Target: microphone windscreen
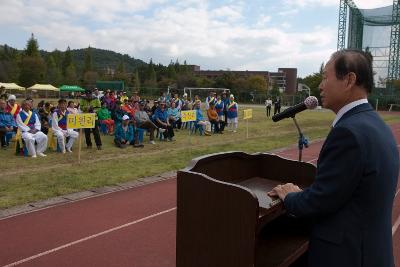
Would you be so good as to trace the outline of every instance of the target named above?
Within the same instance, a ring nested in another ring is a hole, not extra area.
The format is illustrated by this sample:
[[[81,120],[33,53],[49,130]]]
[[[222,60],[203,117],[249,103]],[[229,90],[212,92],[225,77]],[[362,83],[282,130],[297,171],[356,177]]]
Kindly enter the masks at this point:
[[[304,101],[305,106],[306,104],[307,109],[315,109],[318,105],[318,99],[314,96],[311,96],[307,97]]]

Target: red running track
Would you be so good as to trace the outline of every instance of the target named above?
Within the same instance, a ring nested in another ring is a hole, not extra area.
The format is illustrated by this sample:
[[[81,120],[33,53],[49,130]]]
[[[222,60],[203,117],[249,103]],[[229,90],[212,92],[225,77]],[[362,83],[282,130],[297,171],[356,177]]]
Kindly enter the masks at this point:
[[[176,178],[159,182],[57,206],[0,220],[0,266],[144,266],[175,266],[176,186]],[[400,197],[398,192],[393,209],[394,250],[396,259],[396,265],[400,267]],[[316,142],[304,151],[303,160],[315,163],[319,153],[322,142]],[[285,157],[295,159],[299,156],[295,147],[276,153]],[[400,144],[400,123],[391,128],[395,134],[398,144]]]

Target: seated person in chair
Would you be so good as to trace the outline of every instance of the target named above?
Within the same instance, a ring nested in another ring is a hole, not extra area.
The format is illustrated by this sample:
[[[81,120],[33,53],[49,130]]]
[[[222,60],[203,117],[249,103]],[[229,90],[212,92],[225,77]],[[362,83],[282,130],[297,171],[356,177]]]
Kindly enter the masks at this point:
[[[1,99],[0,100],[0,135],[1,147],[5,149],[8,145],[7,134],[12,134],[12,132],[16,131],[16,124],[12,115],[8,112],[6,112],[6,106],[7,104],[5,100]]]
[[[210,103],[209,108],[207,111],[207,115],[210,123],[213,125],[214,125],[214,132],[217,133],[223,133],[220,131],[219,124],[219,119],[218,114],[215,108],[215,104],[214,103]]]
[[[16,139],[17,143],[21,137],[24,141],[28,151],[28,153],[32,158],[36,158],[38,155],[43,157],[47,156],[43,153],[46,149],[48,140],[47,137],[44,133],[40,131],[41,125],[38,115],[34,112],[31,111],[31,102],[25,99],[22,103],[22,109],[17,116],[16,121],[18,126],[18,130]],[[37,144],[35,148],[35,143]]]
[[[172,141],[174,136],[174,132],[172,127],[170,123],[169,124],[168,115],[166,109],[166,104],[165,102],[161,102],[159,106],[156,110],[154,116],[155,122],[158,127],[163,129],[165,130],[163,134],[164,134],[164,138],[168,140],[168,141]]]
[[[115,134],[114,133],[114,119],[113,121],[111,117],[111,113],[107,108],[107,103],[105,102],[103,102],[101,107],[98,111],[97,109],[97,114],[100,124],[105,124],[107,128],[108,133],[111,135]]]
[[[117,125],[122,123],[122,117],[127,114],[122,108],[121,104],[123,104],[119,101],[117,101],[116,109],[115,110],[113,114],[112,112],[112,118],[114,121],[115,127],[115,129]]]
[[[118,124],[115,131],[115,135],[114,142],[116,146],[120,148],[124,148],[128,145],[134,145],[134,132],[133,127],[130,123],[130,119],[128,115],[124,115],[122,118],[122,123]]]
[[[146,111],[144,110],[145,106],[145,102],[141,101],[139,105],[139,111],[136,111],[135,114],[135,119],[138,128],[147,129],[150,133],[150,139],[149,143],[151,144],[155,144],[154,139],[154,131],[158,128],[150,119]],[[164,129],[159,128],[160,132],[164,132]]]
[[[72,147],[75,140],[79,137],[79,133],[71,129],[67,129],[67,116],[69,113],[66,108],[67,108],[67,103],[65,99],[60,99],[58,102],[58,107],[55,111],[52,116],[52,127],[53,133],[57,138],[62,153],[67,153],[65,151],[72,152]],[[70,137],[66,145],[65,143],[66,137]]]
[[[17,116],[21,109],[20,104],[19,106],[16,102],[16,96],[14,95],[10,95],[9,94],[6,108],[6,112],[10,112],[14,119],[16,119]]]
[[[180,129],[181,127],[181,115],[180,111],[176,106],[176,102],[172,101],[171,102],[170,106],[167,110],[168,117],[169,121],[173,128],[177,128]]]
[[[196,124],[200,125],[203,127],[204,133],[207,136],[211,135],[211,124],[210,122],[205,120],[202,113],[200,106],[201,106],[201,102],[197,101],[196,100],[194,107],[196,111]]]

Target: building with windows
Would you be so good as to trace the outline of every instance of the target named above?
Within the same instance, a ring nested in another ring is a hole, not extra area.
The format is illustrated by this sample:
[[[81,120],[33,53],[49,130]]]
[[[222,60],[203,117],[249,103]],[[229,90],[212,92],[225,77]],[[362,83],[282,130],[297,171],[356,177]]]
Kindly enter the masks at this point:
[[[227,73],[232,74],[238,77],[247,77],[256,75],[264,77],[270,88],[277,86],[280,91],[287,94],[295,94],[297,90],[297,68],[279,68],[277,72],[263,71],[243,71],[221,70],[201,70],[200,66],[196,65],[188,65],[189,70],[191,70],[196,76],[212,79],[218,78]]]

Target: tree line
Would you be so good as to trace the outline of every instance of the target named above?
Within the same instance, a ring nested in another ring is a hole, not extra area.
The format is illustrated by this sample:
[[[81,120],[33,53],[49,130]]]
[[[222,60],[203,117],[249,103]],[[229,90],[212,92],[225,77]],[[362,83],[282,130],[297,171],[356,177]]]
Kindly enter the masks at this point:
[[[85,88],[93,87],[98,80],[123,80],[128,87],[141,88],[165,88],[169,86],[174,88],[193,87],[217,87],[230,88],[234,90],[248,90],[260,93],[266,93],[268,89],[268,82],[261,76],[239,76],[228,71],[221,76],[212,79],[196,75],[184,60],[182,65],[178,60],[170,62],[167,66],[153,63],[152,59],[147,63],[141,60],[114,52],[90,47],[83,49],[71,50],[68,46],[66,51],[55,50],[51,52],[40,50],[38,42],[33,33],[28,40],[25,49],[21,51],[6,45],[0,46],[0,82],[15,82],[25,87],[29,87],[36,83],[49,83],[59,87],[64,84],[71,85],[79,85]]]

